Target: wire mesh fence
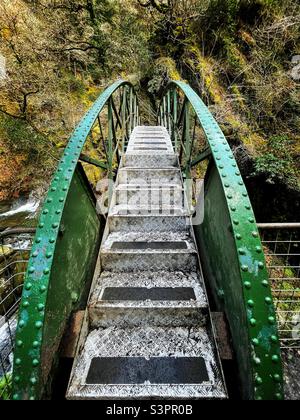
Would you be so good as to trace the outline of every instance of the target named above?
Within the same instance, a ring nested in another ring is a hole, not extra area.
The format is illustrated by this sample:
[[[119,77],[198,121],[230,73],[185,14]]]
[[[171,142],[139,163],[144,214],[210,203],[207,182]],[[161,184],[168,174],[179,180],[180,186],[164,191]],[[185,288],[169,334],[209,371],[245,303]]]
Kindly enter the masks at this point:
[[[300,224],[262,224],[259,225],[266,256],[270,279],[274,300],[277,312],[281,345],[283,349],[300,349]]]
[[[17,324],[18,309],[21,297],[25,274],[29,257],[29,253],[31,248],[34,229],[12,229],[4,232],[0,233],[0,400],[10,399],[11,395],[11,384],[15,335]]]

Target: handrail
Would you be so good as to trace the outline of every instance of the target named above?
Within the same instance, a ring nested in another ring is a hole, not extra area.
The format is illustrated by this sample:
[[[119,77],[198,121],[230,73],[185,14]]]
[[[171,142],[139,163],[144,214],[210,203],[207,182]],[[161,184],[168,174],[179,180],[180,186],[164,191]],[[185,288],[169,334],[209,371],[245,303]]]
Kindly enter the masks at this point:
[[[258,227],[261,229],[300,229],[300,223],[258,223]]]
[[[86,242],[94,240],[93,255],[97,253],[96,243],[99,239],[99,221],[94,203],[89,206],[91,194],[79,164],[84,146],[94,126],[98,124],[107,160],[106,164],[109,180],[115,177],[115,159],[119,163],[120,156],[126,148],[126,143],[132,130],[139,121],[139,106],[132,84],[123,80],[119,80],[106,89],[99,97],[77,126],[70,139],[55,173],[40,216],[26,275],[19,314],[14,361],[13,387],[14,391],[13,399],[39,399],[42,395],[46,377],[50,370],[52,361],[49,355],[55,353],[58,346],[56,342],[51,349],[42,347],[48,331],[52,343],[54,334],[53,329],[53,318],[51,329],[47,323],[47,305],[51,304],[49,295],[54,301],[60,293],[63,299],[55,308],[56,322],[61,330],[57,331],[55,340],[58,341],[73,305],[77,303],[86,278],[90,276],[88,267],[80,274],[71,272],[77,279],[69,280],[60,268],[60,260],[68,241],[74,242],[72,250],[76,247],[77,256],[73,265],[77,265],[79,257],[92,259],[92,255],[83,251],[80,243],[79,229],[83,229],[80,234],[87,235],[94,225],[93,232],[85,238]],[[106,106],[108,110],[108,121],[107,140],[105,141],[100,115]],[[116,91],[120,91],[119,115],[113,96]],[[115,135],[119,128],[122,132],[122,140],[117,148],[118,140]],[[89,211],[90,219],[83,220],[85,208]],[[77,194],[80,190],[85,201],[78,202]],[[71,250],[65,257],[64,264],[69,262]],[[66,230],[67,223],[81,224],[81,227],[73,225]],[[77,210],[79,220],[74,221],[74,215]],[[76,268],[83,270],[84,262]],[[68,271],[72,270],[72,265],[68,264]],[[78,207],[72,209],[71,204]],[[46,356],[41,352],[48,352]]]
[[[235,321],[238,316],[244,319],[248,338],[247,348],[240,348],[239,331],[234,331],[238,337],[234,344],[236,352],[248,352],[247,363],[251,372],[252,390],[247,397],[257,399],[283,399],[283,377],[275,309],[273,302],[266,262],[258,229],[250,200],[238,166],[232,151],[221,129],[207,107],[193,89],[183,82],[173,81],[167,86],[159,107],[158,118],[159,123],[165,126],[169,131],[176,149],[179,153],[182,169],[189,180],[192,176],[192,165],[193,161],[200,162],[193,155],[196,144],[195,136],[196,124],[200,123],[207,143],[202,151],[203,160],[210,159],[208,175],[212,172],[217,175],[223,202],[229,217],[231,237],[235,247],[233,254],[239,279],[235,282],[241,292],[226,289],[227,294],[222,290],[217,291],[221,299],[224,299],[230,319],[231,327],[235,322],[237,330],[242,326]],[[220,277],[220,267],[215,261],[216,255],[210,255],[209,269],[213,266],[217,272],[210,273],[215,277],[219,276],[226,288],[229,282],[224,276],[231,276],[231,268],[227,262],[226,272]],[[243,301],[243,310],[239,315],[232,306],[237,293],[241,293],[238,302]],[[182,132],[182,141],[185,150],[178,150],[178,141],[177,134]],[[208,230],[211,238],[215,237],[212,229],[208,227],[211,221],[207,221]],[[191,127],[191,108],[194,113],[194,127]],[[241,363],[240,370],[246,368]],[[218,244],[220,253],[222,244]],[[210,201],[209,210],[213,206]]]

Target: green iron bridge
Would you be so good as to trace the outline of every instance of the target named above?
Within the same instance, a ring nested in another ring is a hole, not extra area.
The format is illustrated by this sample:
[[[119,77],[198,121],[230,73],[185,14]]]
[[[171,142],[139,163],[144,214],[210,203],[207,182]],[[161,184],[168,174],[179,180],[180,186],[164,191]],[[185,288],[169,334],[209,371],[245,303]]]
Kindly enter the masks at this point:
[[[16,330],[12,383],[12,400],[38,400],[51,396],[51,379],[55,377],[62,347],[74,360],[66,398],[74,399],[227,399],[229,383],[234,379],[240,398],[248,400],[280,400],[284,398],[281,354],[276,315],[263,246],[249,197],[233,153],[219,126],[199,96],[185,83],[172,81],[168,86],[160,103],[156,127],[142,126],[137,96],[132,85],[124,81],[118,81],[103,92],[78,125],[70,139],[52,180],[39,220],[25,277]],[[91,164],[109,180],[99,200],[87,177]],[[100,159],[89,158],[87,145],[98,146]],[[227,375],[223,360],[227,347],[233,367]]]

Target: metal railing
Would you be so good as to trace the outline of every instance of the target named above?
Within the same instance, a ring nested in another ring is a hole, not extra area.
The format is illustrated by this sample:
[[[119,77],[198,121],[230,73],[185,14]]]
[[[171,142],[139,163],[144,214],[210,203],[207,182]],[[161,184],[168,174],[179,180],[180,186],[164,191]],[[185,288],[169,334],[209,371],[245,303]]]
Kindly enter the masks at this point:
[[[276,224],[260,224],[259,226],[265,251],[274,301],[276,308],[278,318],[281,347],[284,349],[300,349],[300,223],[282,224]]]
[[[18,312],[28,260],[32,242],[32,239],[35,229],[11,229],[4,232],[0,233],[0,400],[10,399],[11,394],[13,358],[14,346]]]

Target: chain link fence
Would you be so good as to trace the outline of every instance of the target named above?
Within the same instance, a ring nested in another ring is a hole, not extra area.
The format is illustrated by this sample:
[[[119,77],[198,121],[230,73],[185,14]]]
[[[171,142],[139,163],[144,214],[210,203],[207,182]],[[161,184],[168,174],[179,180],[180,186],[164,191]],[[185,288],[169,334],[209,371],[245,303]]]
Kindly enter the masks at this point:
[[[6,400],[11,398],[11,385],[13,357],[15,336],[19,304],[21,299],[22,289],[34,233],[34,229],[11,229],[0,233],[0,400]]]

